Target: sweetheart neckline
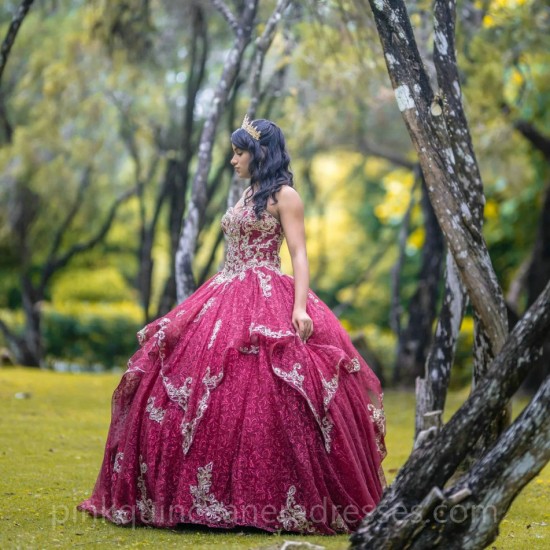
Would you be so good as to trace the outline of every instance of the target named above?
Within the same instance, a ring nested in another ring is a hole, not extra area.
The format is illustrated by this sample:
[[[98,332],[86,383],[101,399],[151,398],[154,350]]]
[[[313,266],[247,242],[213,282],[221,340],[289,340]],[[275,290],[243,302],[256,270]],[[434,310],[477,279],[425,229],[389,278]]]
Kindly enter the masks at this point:
[[[234,211],[235,212],[240,212],[246,209],[251,207],[251,205],[245,205],[238,209],[237,209],[233,206],[229,207],[229,209]],[[272,218],[282,227],[282,225],[280,221],[272,214],[266,209],[264,212],[265,213]]]

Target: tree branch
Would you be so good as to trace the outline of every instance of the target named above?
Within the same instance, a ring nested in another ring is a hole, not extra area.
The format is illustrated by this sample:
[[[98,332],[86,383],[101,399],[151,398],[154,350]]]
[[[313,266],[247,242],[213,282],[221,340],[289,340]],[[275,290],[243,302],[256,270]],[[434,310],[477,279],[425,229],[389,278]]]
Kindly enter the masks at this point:
[[[417,404],[416,409],[415,438],[419,437],[421,432],[426,429],[426,414],[440,411],[440,417],[443,414],[452,365],[459,333],[467,302],[467,295],[464,287],[461,282],[452,254],[447,252],[446,257],[445,288],[434,337],[426,362],[424,378],[417,378],[416,383]]]
[[[534,148],[541,152],[546,160],[550,162],[550,139],[542,134],[534,125],[529,122],[522,120],[518,120],[514,122],[514,126],[531,144]]]
[[[220,13],[226,20],[229,25],[235,33],[239,33],[240,29],[239,23],[233,14],[230,9],[223,0],[211,0],[213,5]]]
[[[441,91],[445,102],[449,106],[445,110],[445,118],[450,136],[453,150],[457,176],[462,184],[462,188],[477,225],[480,229],[483,222],[483,185],[462,101],[462,93],[455,49],[456,0],[434,0],[434,63],[439,87]]]
[[[136,194],[137,190],[133,188],[122,194],[112,205],[104,222],[95,235],[86,241],[75,245],[68,250],[65,254],[58,258],[49,258],[42,271],[42,275],[39,289],[44,289],[49,280],[54,273],[63,267],[76,255],[91,249],[101,242],[108,232],[113,222],[120,205]]]
[[[14,43],[19,30],[24,20],[34,1],[35,0],[23,0],[12,20],[0,49],[0,82],[1,82],[4,70],[12,47]]]
[[[358,144],[361,153],[366,156],[375,156],[388,161],[396,165],[413,171],[417,165],[417,162],[411,161],[391,150],[383,148],[384,147],[374,143],[362,135]]]
[[[63,238],[78,211],[82,205],[83,201],[83,196],[91,181],[91,168],[87,167],[84,171],[77,192],[74,202],[67,214],[64,221],[61,224],[55,234],[49,256],[51,259],[57,254]]]
[[[256,50],[254,60],[254,68],[252,72],[253,76],[251,86],[251,100],[249,108],[247,112],[249,118],[254,119],[256,116],[256,112],[260,99],[260,95],[261,77],[265,56],[273,40],[277,26],[282,17],[283,12],[289,5],[291,0],[278,0],[277,4],[267,22],[263,33],[256,41]]]
[[[534,476],[538,474],[550,459],[550,377],[547,377],[534,397],[515,422],[506,430],[493,448],[473,466],[470,471],[442,493],[438,506],[437,522],[433,520],[412,543],[411,549],[434,548],[443,535],[447,535],[445,547],[451,550],[461,550],[467,548],[487,548],[498,534],[498,527],[516,496]],[[469,517],[471,521],[459,522],[452,522],[458,510],[463,518]]]

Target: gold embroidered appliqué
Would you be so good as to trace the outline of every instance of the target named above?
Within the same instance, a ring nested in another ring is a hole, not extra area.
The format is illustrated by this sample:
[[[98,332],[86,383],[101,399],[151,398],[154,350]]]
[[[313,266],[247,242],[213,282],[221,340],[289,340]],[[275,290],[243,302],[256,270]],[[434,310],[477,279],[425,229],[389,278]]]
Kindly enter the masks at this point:
[[[223,502],[219,502],[211,492],[210,494],[213,463],[211,462],[203,467],[198,467],[197,478],[197,486],[190,486],[190,491],[193,497],[194,509],[199,517],[203,517],[213,522],[220,522],[229,523],[232,519],[231,511],[226,508]]]
[[[296,504],[295,498],[296,488],[293,484],[288,490],[285,504],[281,509],[277,517],[278,520],[285,530],[297,530],[307,532],[314,532],[315,530],[314,526],[307,518],[305,509],[302,505]]]

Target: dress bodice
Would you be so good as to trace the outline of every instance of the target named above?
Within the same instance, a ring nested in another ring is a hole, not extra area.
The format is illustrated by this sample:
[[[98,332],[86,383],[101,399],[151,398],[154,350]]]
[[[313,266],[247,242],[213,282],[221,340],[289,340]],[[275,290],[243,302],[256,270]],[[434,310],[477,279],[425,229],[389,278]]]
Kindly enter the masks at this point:
[[[221,226],[227,238],[227,249],[225,265],[222,272],[225,277],[231,277],[237,274],[243,274],[246,269],[263,266],[279,272],[281,265],[279,251],[284,238],[284,234],[281,223],[265,209],[258,220],[253,209],[253,203],[239,208],[230,207],[221,219]]]

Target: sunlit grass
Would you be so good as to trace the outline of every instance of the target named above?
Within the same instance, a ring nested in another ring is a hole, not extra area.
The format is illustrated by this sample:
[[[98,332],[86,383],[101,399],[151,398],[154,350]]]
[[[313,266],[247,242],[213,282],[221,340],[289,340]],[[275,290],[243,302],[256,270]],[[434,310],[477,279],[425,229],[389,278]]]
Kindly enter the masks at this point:
[[[76,505],[90,494],[101,463],[110,417],[111,395],[121,375],[65,374],[18,368],[0,369],[0,461],[2,476],[0,523],[0,545],[1,549],[20,548],[109,548],[114,547],[145,548],[149,547],[203,549],[217,548],[248,549],[275,546],[285,540],[303,540],[321,545],[328,549],[344,549],[348,547],[348,536],[320,537],[283,536],[251,532],[215,531],[197,527],[178,531],[143,527],[134,529],[117,526],[75,510]],[[491,547],[504,550],[545,548],[549,547],[550,501],[550,465],[528,485],[516,500],[501,527],[501,535]],[[414,419],[414,394],[386,391],[384,399],[388,424],[387,445],[389,453],[384,465],[387,477],[390,482],[411,451]],[[463,392],[449,396],[449,409],[455,409],[467,395]],[[517,410],[525,403],[518,403]]]

